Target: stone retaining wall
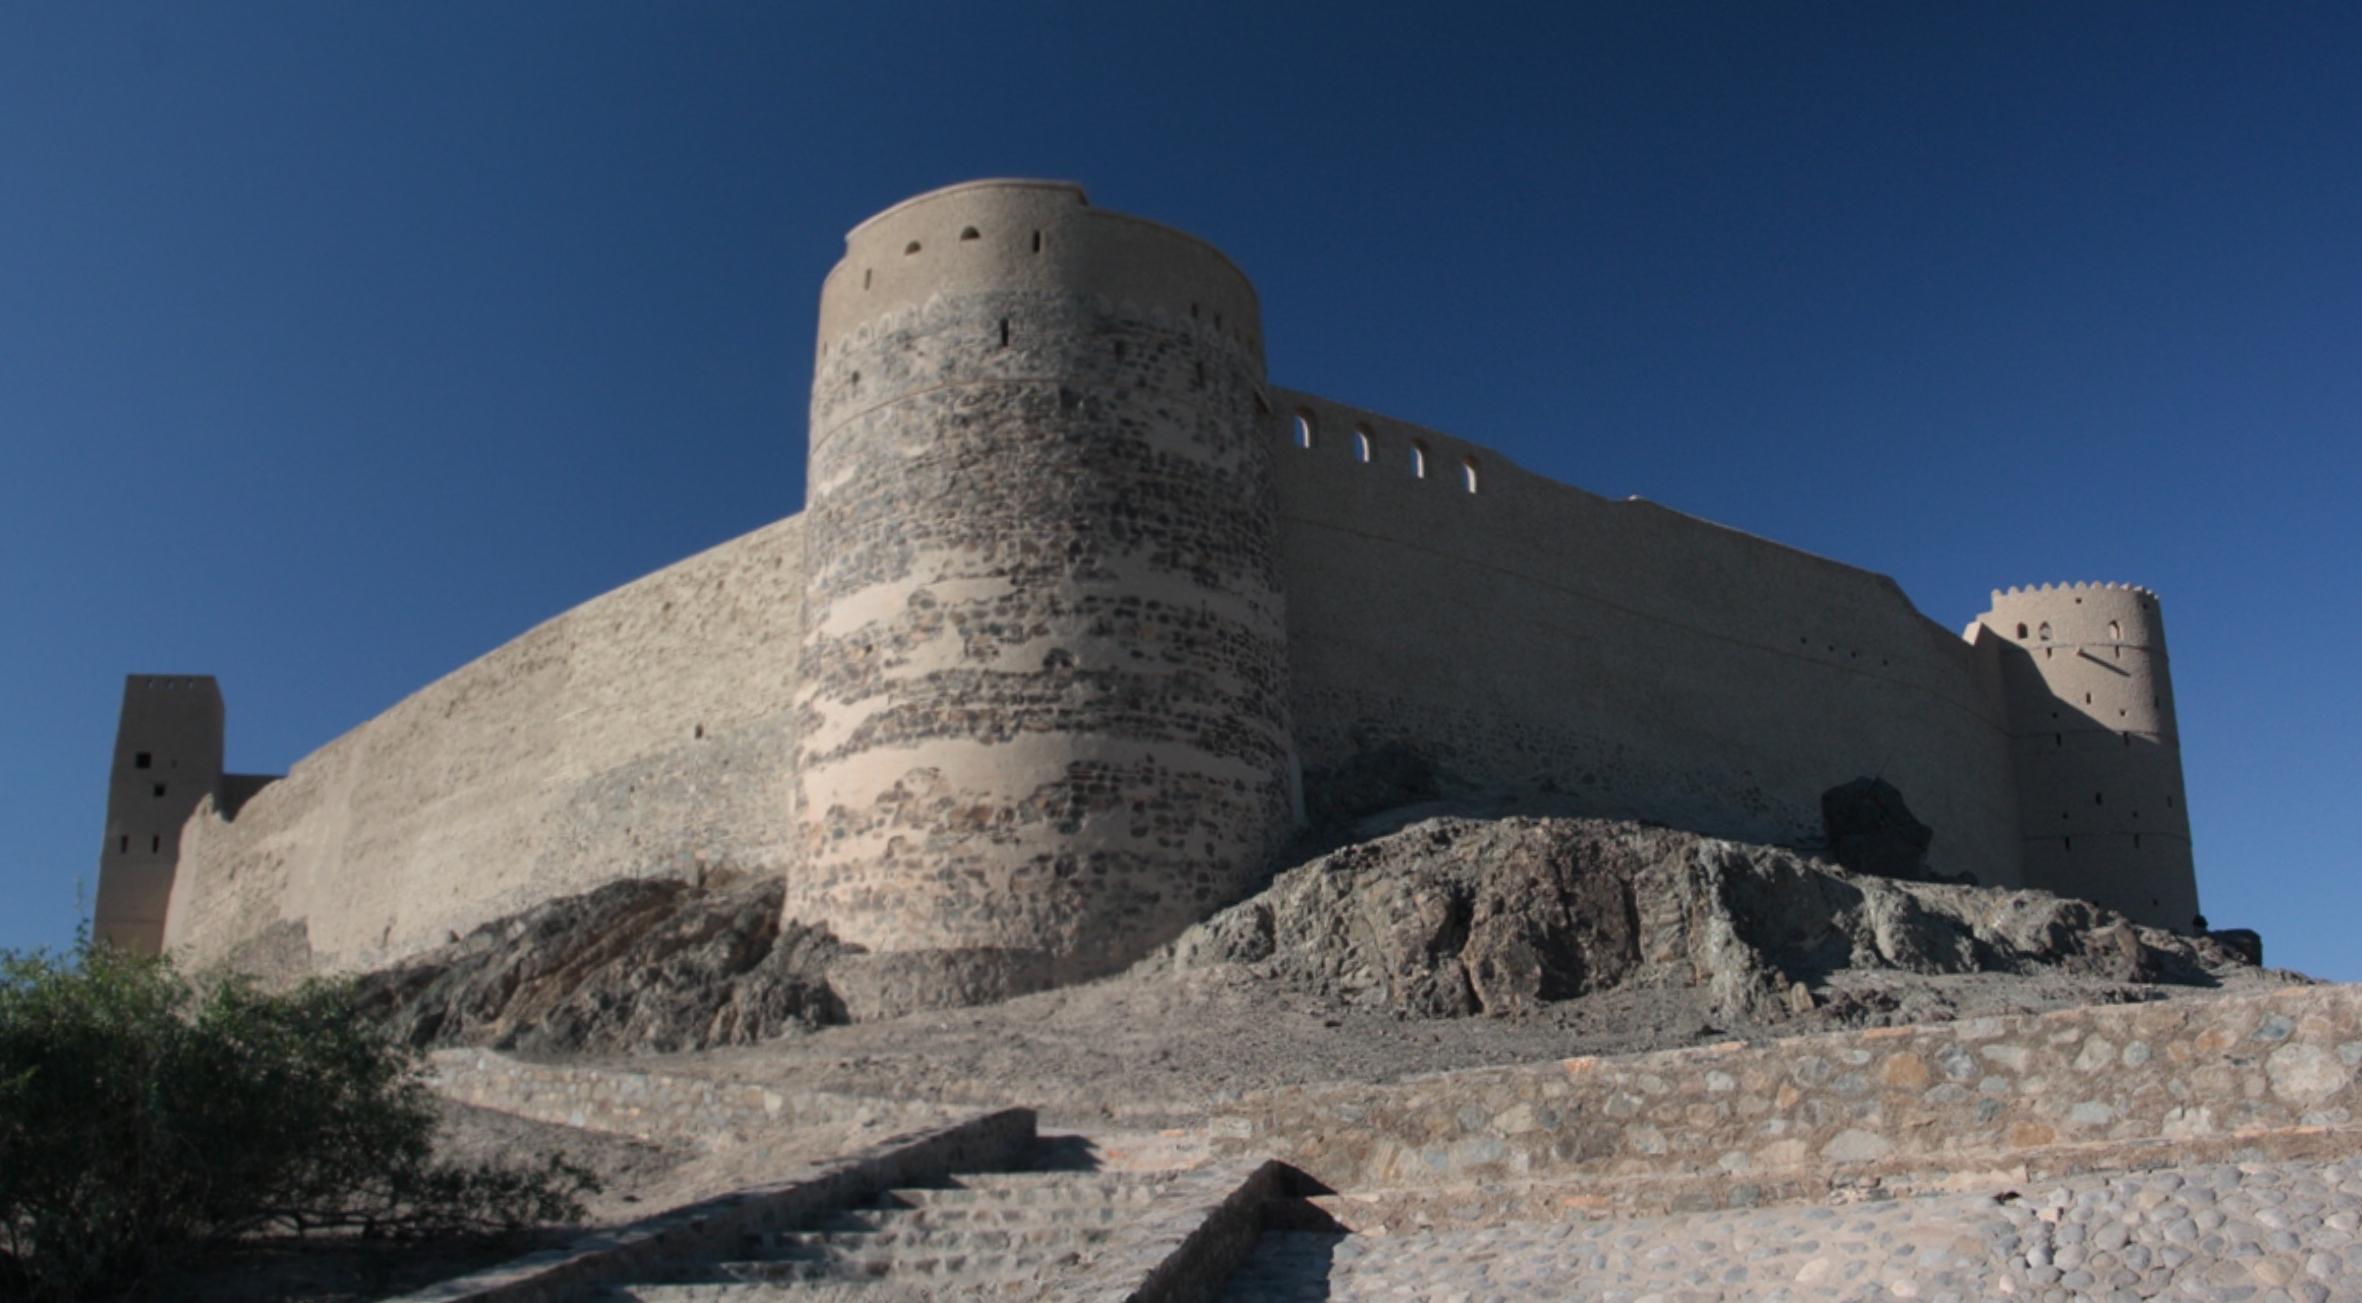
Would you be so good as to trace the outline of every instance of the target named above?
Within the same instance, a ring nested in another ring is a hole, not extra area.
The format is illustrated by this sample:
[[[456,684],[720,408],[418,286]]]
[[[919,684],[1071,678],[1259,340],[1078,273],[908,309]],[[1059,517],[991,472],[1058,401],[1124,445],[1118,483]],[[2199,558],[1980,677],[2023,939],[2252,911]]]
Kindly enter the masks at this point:
[[[1280,1157],[1336,1189],[1469,1186],[1563,1179],[1686,1178],[1724,1204],[1750,1202],[1768,1188],[1828,1188],[1848,1177],[1934,1183],[1967,1171],[2128,1164],[2163,1141],[2235,1153],[2251,1138],[2348,1128],[2362,1104],[2362,987],[2313,985],[2256,996],[2185,999],[1671,1051],[1429,1075],[1384,1085],[1309,1086],[1251,1094],[1215,1120],[1217,1153]]]
[[[437,1050],[431,1057],[434,1090],[455,1101],[537,1120],[657,1141],[690,1142],[706,1149],[758,1145],[799,1128],[905,1128],[939,1123],[949,1112],[936,1106],[812,1092],[781,1092],[753,1085],[598,1067],[525,1062],[479,1048]]]

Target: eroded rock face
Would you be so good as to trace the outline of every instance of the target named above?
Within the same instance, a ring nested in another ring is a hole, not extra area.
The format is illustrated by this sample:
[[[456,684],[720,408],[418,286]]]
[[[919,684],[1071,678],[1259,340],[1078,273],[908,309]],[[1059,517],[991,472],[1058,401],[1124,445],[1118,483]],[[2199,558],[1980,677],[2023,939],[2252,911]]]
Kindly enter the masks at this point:
[[[1810,1008],[1808,991],[1840,968],[1874,968],[1926,974],[2051,972],[2126,982],[2205,983],[2235,959],[2217,943],[2144,928],[2091,904],[2035,892],[1916,882],[1853,873],[1788,850],[1729,842],[1659,827],[1601,820],[1436,818],[1284,872],[1269,888],[1177,938],[1160,961],[1184,967],[1237,962],[1345,999],[1425,1017],[1520,1013],[1543,1003],[1632,986],[1707,987],[1721,1016],[1758,1023]]]
[[[778,922],[783,884],[774,879],[708,891],[677,881],[625,880],[496,921],[408,963],[360,979],[361,1010],[415,1045],[478,1045],[538,1052],[678,1051],[751,1043],[845,1017],[823,974],[842,948],[826,931]]]

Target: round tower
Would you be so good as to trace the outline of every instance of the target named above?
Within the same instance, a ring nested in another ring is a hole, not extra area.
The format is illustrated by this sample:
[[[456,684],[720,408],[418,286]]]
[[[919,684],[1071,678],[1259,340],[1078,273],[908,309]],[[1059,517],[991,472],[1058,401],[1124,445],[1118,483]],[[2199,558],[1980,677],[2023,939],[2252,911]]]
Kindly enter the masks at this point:
[[[1209,244],[1153,223],[1092,208],[1074,184],[985,180],[909,199],[855,227],[824,288],[812,406],[806,530],[807,584],[798,709],[802,862],[790,872],[785,914],[829,926],[891,970],[887,1003],[907,1007],[990,998],[1100,974],[1130,963],[1250,886],[1292,828],[1286,662],[1269,452],[1255,422],[1263,371],[1256,295],[1243,274]]]
[[[2143,923],[2186,930],[2199,910],[2163,621],[2157,597],[2146,589],[2116,584],[2074,584],[1994,592],[1992,609],[1979,619],[2009,644],[2001,666],[2011,719],[2027,885],[2095,901]]]

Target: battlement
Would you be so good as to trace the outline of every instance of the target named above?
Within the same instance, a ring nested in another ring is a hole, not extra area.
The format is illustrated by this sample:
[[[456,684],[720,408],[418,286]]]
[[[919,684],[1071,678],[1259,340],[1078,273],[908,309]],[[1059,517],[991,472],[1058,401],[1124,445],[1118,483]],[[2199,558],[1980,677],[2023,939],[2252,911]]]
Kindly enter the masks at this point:
[[[2096,591],[2118,591],[2155,599],[2155,592],[2143,586],[2113,582],[2072,582],[2053,584],[2049,583],[1993,590],[1992,599],[1997,602],[2010,598],[2028,597],[2049,593],[2072,594]]]
[[[823,285],[818,349],[824,359],[863,324],[932,299],[982,293],[1085,294],[1132,306],[1160,309],[1203,330],[1226,334],[1252,355],[1259,378],[1262,354],[1259,300],[1249,280],[1227,257],[1202,239],[1151,221],[1091,207],[1081,186],[1055,181],[987,180],[948,187],[904,201],[859,224],[846,236],[846,251]]]

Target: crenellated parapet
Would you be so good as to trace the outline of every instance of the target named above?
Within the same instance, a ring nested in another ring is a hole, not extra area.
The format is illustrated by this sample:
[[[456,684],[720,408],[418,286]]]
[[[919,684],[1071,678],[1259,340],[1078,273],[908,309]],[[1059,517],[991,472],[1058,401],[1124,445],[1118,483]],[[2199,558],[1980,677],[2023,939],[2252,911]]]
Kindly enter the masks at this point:
[[[2010,720],[2028,884],[2107,903],[2146,924],[2187,928],[2198,910],[2178,734],[2160,602],[2149,589],[2121,583],[2046,585],[1997,591],[1979,622],[2003,643],[2002,682]]]

